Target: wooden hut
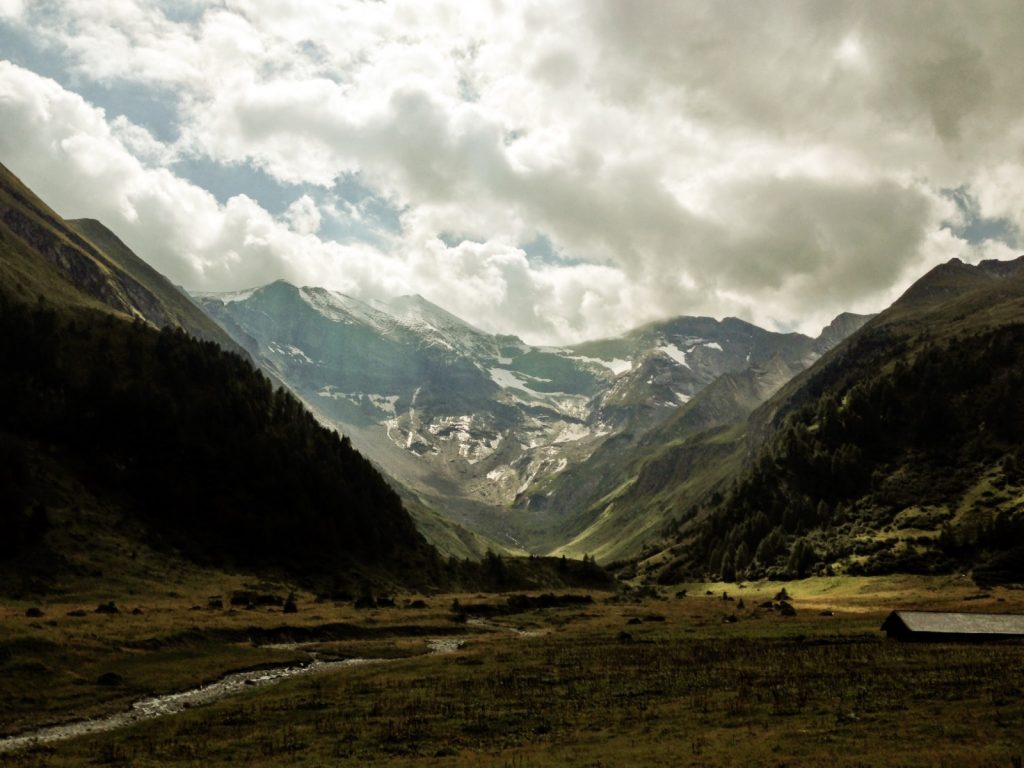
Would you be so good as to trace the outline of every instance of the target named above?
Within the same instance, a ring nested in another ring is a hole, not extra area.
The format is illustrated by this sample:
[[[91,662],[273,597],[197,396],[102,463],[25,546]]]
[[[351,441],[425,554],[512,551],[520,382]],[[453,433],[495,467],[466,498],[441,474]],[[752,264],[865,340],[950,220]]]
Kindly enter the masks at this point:
[[[944,612],[906,611],[893,611],[884,621],[881,628],[889,637],[904,641],[961,642],[977,642],[1011,640],[1024,640],[1024,615]]]

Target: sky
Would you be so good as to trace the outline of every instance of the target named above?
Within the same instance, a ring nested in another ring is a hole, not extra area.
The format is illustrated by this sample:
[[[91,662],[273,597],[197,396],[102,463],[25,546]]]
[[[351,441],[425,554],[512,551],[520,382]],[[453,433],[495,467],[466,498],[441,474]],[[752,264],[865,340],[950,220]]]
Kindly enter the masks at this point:
[[[1017,2],[795,2],[612,0],[503,0],[331,2],[324,0],[0,0],[0,160],[65,218],[97,217],[161,272],[191,291],[233,291],[284,279],[372,299],[417,293],[487,331],[517,334],[530,343],[561,344],[618,334],[645,322],[678,315],[737,316],[771,329],[815,334],[840,311],[880,311],[929,268],[955,257],[968,262],[1018,256],[1024,217],[1024,45],[1024,4]]]

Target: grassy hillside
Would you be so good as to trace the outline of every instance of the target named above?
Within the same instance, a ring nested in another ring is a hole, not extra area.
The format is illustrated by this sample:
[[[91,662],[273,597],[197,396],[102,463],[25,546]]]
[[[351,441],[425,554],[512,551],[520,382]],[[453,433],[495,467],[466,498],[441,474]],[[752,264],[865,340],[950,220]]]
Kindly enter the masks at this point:
[[[554,513],[570,509],[557,532],[563,539],[554,553],[578,557],[590,553],[605,562],[638,555],[645,546],[657,540],[667,524],[708,495],[740,468],[745,449],[743,422],[749,413],[792,377],[796,370],[778,355],[739,373],[727,373],[715,380],[665,422],[649,430],[628,431],[609,440],[582,463],[556,476],[546,489],[547,495],[538,494],[530,501]]]
[[[78,219],[65,222],[72,228],[93,244],[126,275],[148,289],[159,301],[162,322],[156,322],[157,325],[181,328],[196,337],[217,342],[222,348],[244,354],[242,350],[219,325],[210,318],[184,293],[137,255],[101,222],[91,219]]]
[[[241,348],[181,292],[165,278],[136,255],[102,224],[93,220],[65,221],[36,196],[7,169],[0,164],[0,274],[7,294],[30,302],[42,296],[51,302],[64,306],[101,306],[127,318],[140,319],[155,327],[179,328],[196,337],[216,342],[226,349],[241,352]]]
[[[854,573],[933,572],[973,566],[978,580],[1021,581],[1024,558],[1024,411],[1024,261],[989,262],[973,267],[955,261],[937,268],[916,283],[897,303],[791,383],[752,415],[748,424],[748,467],[737,476],[734,488],[699,521],[682,521],[675,560],[661,573],[666,581],[689,572],[716,573],[726,578],[789,577],[834,571]]]

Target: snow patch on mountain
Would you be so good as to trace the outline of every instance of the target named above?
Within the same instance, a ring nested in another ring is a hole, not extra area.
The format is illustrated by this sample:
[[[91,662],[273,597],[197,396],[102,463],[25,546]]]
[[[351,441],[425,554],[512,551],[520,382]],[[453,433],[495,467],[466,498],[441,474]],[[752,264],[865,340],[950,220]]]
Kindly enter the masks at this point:
[[[656,350],[662,353],[679,364],[686,367],[691,367],[687,361],[687,354],[693,351],[694,347],[692,347],[685,352],[674,344],[668,344],[656,347]]]
[[[348,325],[366,325],[382,332],[386,332],[394,319],[359,300],[342,293],[321,288],[311,288],[305,287],[299,289],[299,295],[303,301],[324,317],[331,321]]]
[[[508,477],[516,474],[515,470],[507,466],[503,466],[490,470],[486,475],[486,479],[496,482],[503,480]]]
[[[372,299],[367,306],[382,316],[386,316],[393,332],[400,330],[409,332],[420,339],[425,346],[437,348],[453,353],[460,353],[470,356],[494,357],[498,353],[494,338],[418,295],[412,295],[383,300]]]
[[[549,383],[551,379],[531,375],[502,368],[489,368],[488,372],[492,380],[503,389],[519,390],[540,399],[557,402],[559,398],[565,398],[574,403],[580,397],[563,392],[544,392],[533,389],[529,382]]]
[[[617,376],[632,369],[633,364],[630,360],[615,358],[608,360],[593,357],[579,356],[570,356],[568,359],[599,365],[607,369],[612,371],[613,374]]]
[[[592,434],[590,429],[585,425],[581,424],[566,424],[556,435],[552,441],[554,444],[574,442],[589,436]]]
[[[236,302],[244,301],[252,297],[258,289],[257,288],[233,292],[219,293],[195,292],[190,295],[198,299],[218,301],[225,305]]]
[[[537,475],[539,469],[534,469],[525,479],[516,491],[516,496],[519,496],[527,490],[533,482]]]
[[[569,461],[560,448],[553,446],[546,446],[529,456],[527,466],[522,471],[523,481],[515,491],[516,496],[523,494],[541,477],[548,477],[558,474],[568,467]]]
[[[355,405],[359,405],[363,396],[362,393],[348,393],[340,391],[335,387],[331,385],[327,385],[320,388],[316,394],[320,397],[338,400],[344,400],[350,402]]]
[[[496,384],[503,389],[508,388],[516,388],[530,391],[527,383],[510,370],[499,368],[490,368],[488,372],[492,380]]]
[[[444,416],[427,426],[427,431],[436,436],[438,436],[442,439],[450,439],[454,436],[460,440],[467,439],[473,422],[473,416],[469,415],[461,415],[459,416]]]
[[[396,406],[399,396],[393,395],[367,394],[366,396],[369,400],[377,409],[389,414],[393,417],[396,415]]]
[[[373,300],[369,303],[375,308],[402,321],[411,328],[422,329],[427,328],[446,333],[468,334],[482,336],[486,334],[470,324],[418,295],[404,295],[385,301]]]
[[[285,356],[300,360],[311,365],[314,361],[302,350],[292,345],[285,344],[283,345],[276,342],[271,342],[267,345],[268,350],[276,354]]]
[[[342,392],[332,385],[326,385],[317,390],[317,396],[330,399],[346,401],[358,406],[368,403],[378,410],[392,418],[396,417],[396,406],[400,396],[372,393],[350,392]]]

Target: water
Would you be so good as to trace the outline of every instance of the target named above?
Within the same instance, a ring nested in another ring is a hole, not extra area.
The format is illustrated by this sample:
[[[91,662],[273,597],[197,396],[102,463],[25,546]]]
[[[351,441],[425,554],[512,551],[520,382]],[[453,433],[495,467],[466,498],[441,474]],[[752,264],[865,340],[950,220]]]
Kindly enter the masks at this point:
[[[14,736],[0,739],[0,754],[16,750],[60,741],[84,735],[113,731],[146,720],[176,714],[193,707],[208,704],[249,689],[275,684],[285,679],[316,674],[356,666],[385,663],[390,659],[355,658],[338,661],[322,661],[313,653],[311,663],[250,672],[233,673],[211,684],[177,693],[142,699],[133,703],[129,710],[102,717],[46,727]],[[464,646],[464,639],[439,638],[426,640],[431,654],[443,654],[456,652]],[[318,641],[278,644],[266,647],[295,650],[317,645]]]
[[[0,753],[51,743],[85,735],[112,731],[138,722],[179,713],[190,708],[207,704],[249,689],[275,684],[285,679],[316,674],[356,666],[383,663],[384,659],[353,658],[341,661],[321,661],[314,658],[312,663],[250,672],[233,673],[211,684],[177,693],[142,699],[133,703],[128,711],[92,719],[51,726],[0,740]]]

